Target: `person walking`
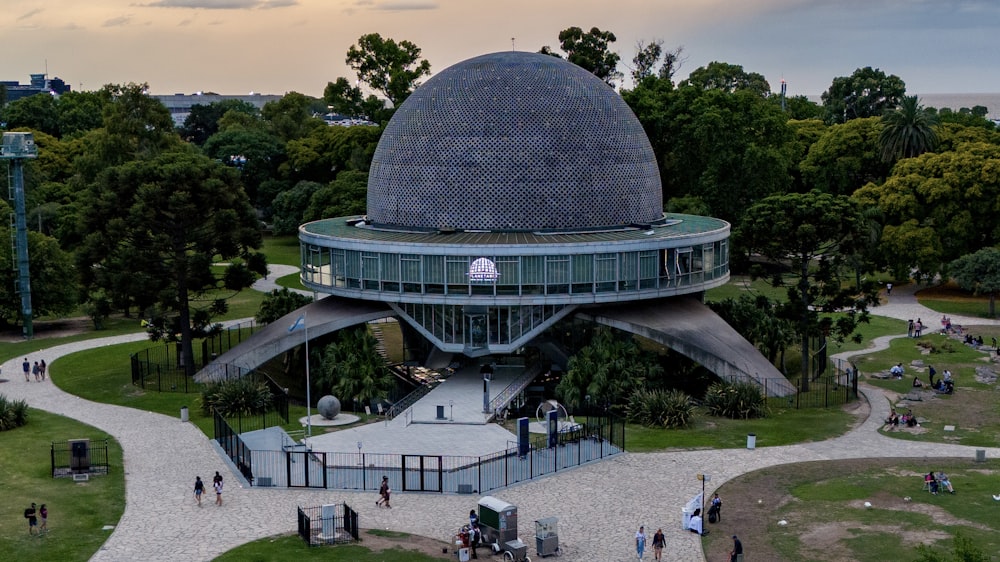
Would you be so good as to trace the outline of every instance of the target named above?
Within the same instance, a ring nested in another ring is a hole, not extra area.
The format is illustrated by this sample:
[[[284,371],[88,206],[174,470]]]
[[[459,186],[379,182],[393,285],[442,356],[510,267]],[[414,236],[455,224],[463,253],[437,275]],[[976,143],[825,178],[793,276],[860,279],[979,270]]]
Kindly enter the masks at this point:
[[[732,535],[733,543],[733,548],[731,552],[730,558],[730,562],[742,562],[743,550],[742,544],[737,535]]]
[[[886,293],[887,301],[891,293],[893,286],[894,285],[890,282],[886,284]]]
[[[218,506],[222,506],[223,502],[222,498],[223,484],[223,480],[221,476],[217,471],[214,479],[213,486],[216,493],[216,499],[215,504]]]
[[[26,382],[30,382],[30,376],[29,378],[30,373],[31,365],[27,357],[25,357],[22,366]]]
[[[32,502],[29,508],[25,509],[24,516],[28,521],[29,529],[29,535],[36,534],[37,532],[37,519],[36,504]]]
[[[201,476],[196,476],[196,480],[194,486],[194,495],[198,506],[201,507],[202,505],[202,496],[205,490],[204,484],[200,477]]]
[[[715,523],[721,520],[721,509],[722,501],[717,492],[712,497],[708,514],[709,514],[709,523]]]
[[[39,509],[39,515],[41,520],[41,524],[39,529],[39,533],[47,532],[47,522],[48,512],[46,504],[42,504]]]
[[[640,526],[635,536],[635,542],[637,554],[640,561],[643,559],[644,551],[646,544],[646,535],[644,531],[644,526]]]
[[[662,531],[662,527],[656,531],[652,540],[652,544],[654,551],[654,560],[658,561],[662,560],[662,551],[665,545],[665,537]]]
[[[35,361],[32,368],[32,373],[34,376],[36,382],[41,382],[40,372],[40,368],[39,363]]]
[[[46,380],[47,365],[44,359],[39,362],[41,378],[43,382]]]
[[[390,500],[391,489],[389,488],[388,477],[384,475],[379,489],[379,500],[376,501],[376,506],[378,507],[383,506],[391,509]]]

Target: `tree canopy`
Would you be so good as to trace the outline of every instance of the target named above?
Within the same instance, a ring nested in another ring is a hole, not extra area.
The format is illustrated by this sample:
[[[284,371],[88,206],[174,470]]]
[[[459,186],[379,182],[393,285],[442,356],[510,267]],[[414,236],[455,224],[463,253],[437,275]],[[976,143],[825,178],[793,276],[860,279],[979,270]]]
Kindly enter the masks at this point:
[[[932,150],[936,147],[938,140],[936,131],[937,117],[923,108],[919,103],[917,96],[906,96],[896,110],[884,113],[881,120],[882,128],[879,139],[882,159],[886,162],[894,162],[902,158],[911,158]]]
[[[867,320],[867,306],[874,298],[870,290],[846,287],[841,279],[844,259],[866,241],[857,205],[847,197],[814,191],[807,193],[795,193],[770,196],[750,206],[739,227],[738,236],[749,251],[766,259],[773,266],[772,285],[787,287],[787,302],[780,313],[783,317],[794,321],[801,341],[802,390],[808,390],[808,381],[811,374],[809,356],[809,338],[831,335],[838,339],[851,337],[858,321]],[[835,322],[825,313],[846,312]]]
[[[571,27],[561,31],[558,36],[560,47],[566,54],[567,60],[587,70],[611,86],[624,75],[616,69],[621,56],[611,50],[610,45],[617,40],[615,34],[609,31],[603,31],[595,26],[585,32],[581,27]],[[548,46],[543,46],[540,52],[557,56]]]
[[[156,337],[180,341],[185,369],[192,375],[194,367],[191,339],[209,327],[211,316],[225,311],[225,302],[214,291],[238,291],[249,286],[257,276],[267,273],[263,256],[252,252],[262,244],[259,223],[235,172],[189,148],[181,148],[107,168],[90,188],[91,205],[82,212],[80,227],[86,234],[78,261],[85,286],[125,297],[127,303],[154,307],[151,314]],[[214,266],[218,263],[226,263],[220,274]]]
[[[905,84],[902,79],[894,75],[886,75],[883,71],[870,67],[858,68],[850,77],[836,77],[828,90],[821,95],[823,105],[827,111],[827,120],[832,123],[842,123],[856,118],[879,117],[886,111],[898,107],[906,91]]]
[[[961,288],[971,291],[975,294],[985,294],[989,296],[989,316],[994,319],[996,295],[1000,288],[1000,250],[994,247],[989,247],[961,257],[951,263],[948,268],[949,272]]]
[[[382,38],[377,32],[360,36],[356,45],[352,45],[347,52],[346,62],[357,74],[359,80],[367,84],[373,89],[382,93],[397,107],[406,99],[419,84],[420,79],[430,74],[431,64],[425,59],[420,59],[421,49],[411,42],[404,40],[397,42],[395,40]]]

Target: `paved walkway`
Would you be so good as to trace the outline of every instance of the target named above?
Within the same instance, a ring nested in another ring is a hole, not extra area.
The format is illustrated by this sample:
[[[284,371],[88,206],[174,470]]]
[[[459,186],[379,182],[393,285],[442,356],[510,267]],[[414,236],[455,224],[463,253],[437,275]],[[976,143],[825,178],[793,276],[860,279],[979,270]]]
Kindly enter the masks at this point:
[[[114,436],[124,447],[126,479],[126,510],[116,528],[93,561],[171,561],[208,560],[236,546],[261,537],[295,531],[295,507],[345,501],[358,510],[363,528],[388,528],[446,540],[459,528],[475,504],[476,496],[424,494],[395,494],[391,511],[374,507],[375,493],[242,488],[210,442],[197,428],[174,417],[87,401],[61,391],[50,383],[25,382],[14,375],[0,390],[12,399],[25,399],[34,407],[76,418]],[[853,431],[828,441],[787,446],[636,454],[631,453],[497,492],[499,497],[519,507],[520,535],[531,545],[535,518],[560,516],[559,537],[571,560],[627,561],[634,557],[632,536],[640,523],[651,529],[662,527],[667,537],[667,560],[704,560],[700,538],[679,528],[681,507],[700,490],[694,474],[709,473],[715,488],[751,470],[795,462],[857,458],[912,457],[975,457],[975,447],[896,440],[877,433],[889,405],[877,388],[861,387],[872,406],[868,419]],[[195,507],[191,495],[194,476],[210,477],[218,469],[228,478],[224,506]],[[58,370],[57,358],[83,349],[145,339],[144,333],[62,345],[29,355],[29,360],[45,359]],[[934,313],[906,299],[904,287],[894,290],[892,307],[879,307],[873,312],[904,319],[912,317],[935,318]],[[20,374],[20,357],[3,364],[7,373]],[[952,317],[955,323],[983,324],[987,321]],[[1000,457],[1000,448],[986,450],[989,457]],[[767,435],[759,435],[757,445],[766,445]]]

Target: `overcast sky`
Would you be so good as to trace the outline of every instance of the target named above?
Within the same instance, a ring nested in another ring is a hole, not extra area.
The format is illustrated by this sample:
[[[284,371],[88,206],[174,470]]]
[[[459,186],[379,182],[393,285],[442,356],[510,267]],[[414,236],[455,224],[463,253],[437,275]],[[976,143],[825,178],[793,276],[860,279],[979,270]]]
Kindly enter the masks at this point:
[[[513,48],[535,52],[543,45],[558,46],[558,31],[573,26],[614,31],[625,75],[637,41],[660,39],[668,49],[683,46],[686,59],[677,77],[717,59],[764,75],[775,90],[783,77],[791,94],[818,95],[828,88],[834,77],[850,75],[857,67],[872,66],[902,77],[910,94],[1000,92],[1000,1],[990,0],[4,0],[0,15],[0,34],[3,38],[0,79],[27,82],[32,72],[61,77],[75,89],[94,90],[108,83],[147,82],[154,94],[209,92],[228,94],[299,92],[320,97],[326,84],[340,76],[356,79],[344,62],[346,50],[363,34],[377,32],[384,37],[415,42],[436,71],[473,56]]]

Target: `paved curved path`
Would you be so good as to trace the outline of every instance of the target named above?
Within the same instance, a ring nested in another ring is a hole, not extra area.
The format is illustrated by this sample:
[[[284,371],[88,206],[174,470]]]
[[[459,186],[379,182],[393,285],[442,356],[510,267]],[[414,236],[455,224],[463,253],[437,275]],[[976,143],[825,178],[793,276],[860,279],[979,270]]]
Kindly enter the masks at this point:
[[[392,510],[373,507],[374,492],[241,488],[212,444],[197,428],[174,417],[87,401],[61,391],[50,383],[23,382],[14,377],[0,388],[9,398],[24,399],[33,407],[72,417],[94,426],[118,439],[124,450],[126,481],[126,509],[114,532],[92,559],[96,561],[173,561],[208,560],[236,546],[266,536],[294,531],[296,507],[345,501],[358,510],[363,528],[387,528],[448,540],[475,505],[476,496],[428,494],[394,494]],[[559,537],[571,560],[625,561],[634,559],[632,537],[638,525],[666,530],[668,560],[704,560],[699,537],[680,529],[680,508],[701,489],[693,477],[697,473],[710,473],[714,488],[747,472],[767,467],[804,461],[893,457],[975,457],[975,447],[896,440],[877,433],[890,405],[877,388],[861,387],[871,406],[870,417],[849,433],[827,441],[777,447],[624,454],[610,460],[573,469],[565,473],[512,487],[497,494],[519,507],[520,531],[533,554],[533,520],[550,516],[560,516]],[[202,509],[194,505],[191,494],[194,476],[210,477],[217,469],[226,476],[225,505],[217,508],[209,500]],[[142,333],[62,345],[31,354],[30,359],[46,359],[58,371],[58,358],[81,350],[145,339]],[[903,319],[922,314],[933,319],[933,313],[912,300],[873,310]],[[8,373],[20,374],[20,357],[3,364]],[[982,324],[986,321],[952,318],[957,323]],[[987,456],[1000,456],[1000,448],[987,449]],[[905,290],[892,295],[904,302]],[[875,340],[884,344],[890,337]]]

